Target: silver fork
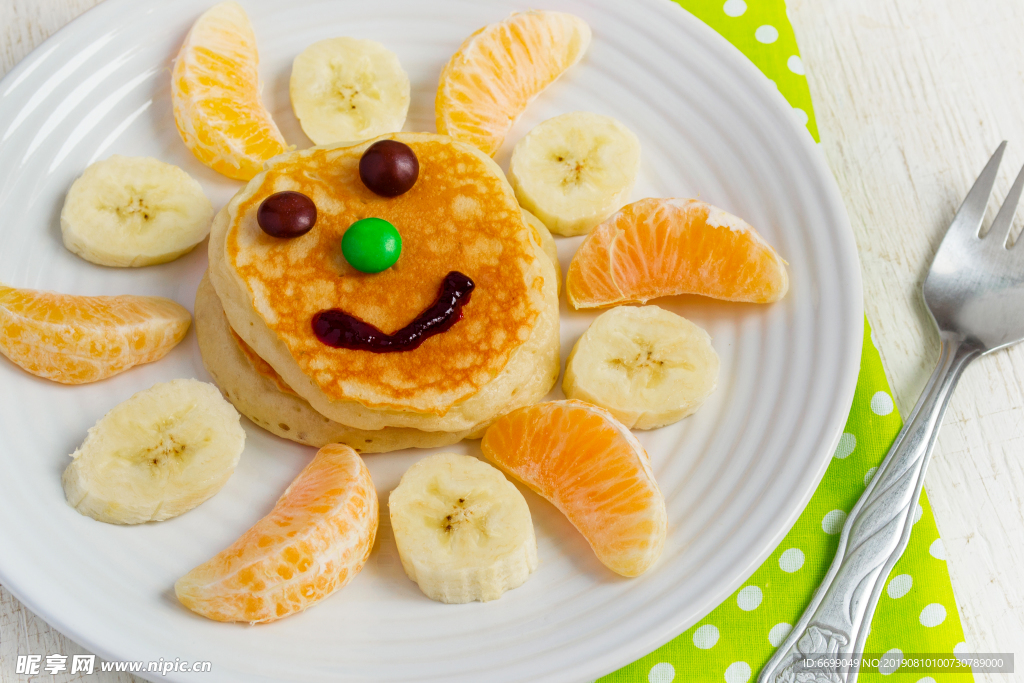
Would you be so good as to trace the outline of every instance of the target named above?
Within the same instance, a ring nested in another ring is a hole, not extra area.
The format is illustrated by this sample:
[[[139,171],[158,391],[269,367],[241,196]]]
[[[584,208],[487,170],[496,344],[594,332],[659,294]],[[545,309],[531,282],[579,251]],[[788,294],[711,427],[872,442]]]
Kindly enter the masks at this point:
[[[936,254],[923,287],[924,300],[940,335],[939,362],[902,431],[847,519],[841,533],[838,550],[826,576],[799,621],[762,670],[757,683],[794,683],[799,680],[820,683],[854,683],[858,669],[806,667],[802,662],[821,656],[832,658],[863,652],[874,610],[889,573],[907,546],[926,470],[948,402],[963,371],[976,358],[1024,339],[1024,245],[1006,248],[1013,219],[1024,185],[1024,168],[1017,177],[987,234],[978,236],[1006,144],[1005,140],[997,149],[958,210]]]

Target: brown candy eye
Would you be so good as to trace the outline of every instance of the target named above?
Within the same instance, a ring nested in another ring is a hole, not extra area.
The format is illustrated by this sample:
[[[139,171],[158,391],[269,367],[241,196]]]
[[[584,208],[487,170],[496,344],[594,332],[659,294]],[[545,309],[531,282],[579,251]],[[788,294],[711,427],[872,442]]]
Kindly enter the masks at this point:
[[[260,205],[257,211],[257,221],[262,230],[269,235],[278,238],[293,238],[303,235],[312,229],[317,219],[317,210],[313,200],[301,193],[293,191],[284,191],[268,196]]]
[[[361,157],[359,165],[360,178],[367,188],[376,194],[385,197],[395,197],[408,191],[416,182],[419,169],[418,159],[412,149],[403,143],[393,140],[381,140],[370,146]]]

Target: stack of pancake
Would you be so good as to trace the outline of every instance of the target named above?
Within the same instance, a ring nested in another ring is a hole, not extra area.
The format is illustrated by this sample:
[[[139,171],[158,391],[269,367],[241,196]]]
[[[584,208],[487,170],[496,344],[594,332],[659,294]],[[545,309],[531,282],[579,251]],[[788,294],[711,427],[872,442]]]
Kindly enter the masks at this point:
[[[476,148],[437,134],[401,133],[382,136],[409,144],[419,158],[419,178],[411,190],[395,198],[380,197],[363,186],[357,167],[363,151],[376,140],[290,152],[273,159],[215,218],[209,244],[210,269],[199,289],[195,307],[196,329],[205,365],[229,401],[254,422],[279,436],[313,446],[339,441],[365,452],[448,445],[464,438],[478,438],[493,419],[518,407],[539,401],[552,387],[559,372],[558,295],[554,266],[541,245],[539,232],[525,223],[513,193],[498,165]],[[459,321],[411,350],[380,353],[327,346],[314,335],[311,318],[320,311],[337,308],[390,334],[406,326],[435,301],[445,276],[454,270],[469,276],[476,285]],[[341,237],[354,220],[375,216],[391,222],[402,235],[402,254],[394,266],[376,275],[355,271],[341,255]],[[284,240],[264,234],[256,220],[257,209],[267,196],[287,189],[303,193],[317,204],[317,221],[311,232]]]

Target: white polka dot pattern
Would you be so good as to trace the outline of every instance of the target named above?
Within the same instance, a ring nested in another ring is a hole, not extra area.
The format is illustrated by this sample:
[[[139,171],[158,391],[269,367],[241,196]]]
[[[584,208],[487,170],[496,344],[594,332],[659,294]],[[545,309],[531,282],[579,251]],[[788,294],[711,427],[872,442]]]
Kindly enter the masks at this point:
[[[848,433],[844,433],[840,438],[839,442],[835,451],[834,456],[837,459],[845,459],[854,451],[857,441],[855,435]]]
[[[723,6],[723,10],[726,15],[732,17],[738,17],[744,14],[747,9],[747,3],[743,0],[727,0]]]
[[[756,586],[746,586],[737,593],[737,603],[740,609],[744,611],[751,611],[757,608],[761,603],[763,599],[763,594],[760,588]]]
[[[717,627],[711,624],[707,624],[697,628],[693,635],[693,643],[695,647],[705,650],[711,649],[718,642],[719,636],[719,631]]]
[[[794,548],[790,548],[782,553],[779,560],[779,566],[784,572],[793,573],[801,569],[805,559],[804,554],[800,549]]]
[[[833,535],[840,533],[847,517],[847,513],[839,509],[835,509],[826,514],[822,520],[821,527],[826,534]]]
[[[675,670],[672,664],[665,662],[661,662],[652,666],[648,674],[648,683],[671,683],[675,678]]]
[[[884,391],[877,391],[872,397],[870,405],[872,412],[880,416],[885,416],[890,414],[894,408],[894,404],[890,394]]]
[[[907,574],[902,574],[892,578],[886,587],[886,591],[889,597],[895,599],[899,599],[909,592],[913,584],[913,580],[911,576]]]
[[[755,38],[759,43],[770,44],[776,42],[779,36],[778,30],[774,26],[768,25],[761,25],[755,32]]]
[[[724,676],[726,683],[747,683],[751,676],[752,672],[751,667],[745,661],[738,661],[731,664],[726,668]]]
[[[903,652],[898,648],[892,648],[884,653],[878,666],[879,673],[883,675],[889,675],[893,673],[898,669],[902,662],[903,656]]]
[[[788,623],[783,622],[772,627],[768,635],[768,640],[773,647],[779,647],[792,630],[792,625]]]
[[[946,620],[946,610],[944,606],[938,603],[933,603],[926,606],[920,613],[919,620],[922,625],[930,628],[938,626]]]

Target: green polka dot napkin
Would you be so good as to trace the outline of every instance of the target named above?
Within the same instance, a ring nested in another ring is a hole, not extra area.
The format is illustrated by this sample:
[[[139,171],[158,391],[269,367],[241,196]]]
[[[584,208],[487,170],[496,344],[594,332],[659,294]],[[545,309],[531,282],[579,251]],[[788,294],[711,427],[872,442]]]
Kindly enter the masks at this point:
[[[865,322],[862,360],[853,405],[843,434],[825,476],[800,518],[764,564],[728,599],[689,630],[647,656],[601,679],[602,683],[633,683],[708,682],[745,683],[753,680],[802,613],[832,561],[845,518],[865,488],[903,424],[892,399],[877,349]],[[907,550],[893,569],[874,616],[866,646],[866,653],[932,653],[957,654],[967,650],[945,560],[945,554],[926,496],[923,492]],[[675,0],[722,35],[752,60],[778,87],[817,142],[818,135],[804,70],[783,0],[712,0]],[[935,683],[973,681],[971,673],[910,674],[862,670],[860,680],[882,680],[897,683]]]

